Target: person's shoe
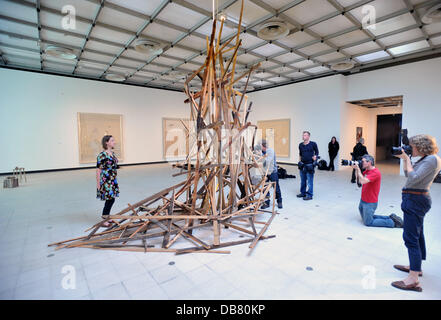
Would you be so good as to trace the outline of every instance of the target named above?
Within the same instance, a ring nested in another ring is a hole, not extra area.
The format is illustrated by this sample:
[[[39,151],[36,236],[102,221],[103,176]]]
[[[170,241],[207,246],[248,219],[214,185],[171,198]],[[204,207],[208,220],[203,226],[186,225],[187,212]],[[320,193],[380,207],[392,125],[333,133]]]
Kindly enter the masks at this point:
[[[394,265],[393,267],[398,270],[408,273],[410,272],[410,268],[406,266],[400,265]],[[420,277],[424,276],[423,275],[422,271],[421,271],[418,276]]]
[[[313,198],[312,197],[307,195],[307,196],[304,197],[303,200],[308,201],[308,200],[312,200]]]
[[[269,207],[270,205],[268,203],[264,203],[260,208],[261,209],[265,209]]]
[[[281,209],[283,208],[282,201],[279,202],[278,200],[277,205],[278,203],[278,208]]]
[[[356,183],[356,181],[355,180],[351,180],[351,183]]]
[[[297,195],[297,198],[303,198],[307,195],[304,194],[301,194],[301,193]]]
[[[405,285],[404,281],[394,281],[396,282],[392,282],[391,285],[396,288],[403,290],[412,291],[422,292],[423,291],[421,287],[419,286],[419,282],[416,282],[412,284],[406,285]]]
[[[395,225],[393,226],[396,228],[403,228],[403,222],[402,218],[401,218],[398,216],[394,214],[391,214],[389,217],[393,220]]]

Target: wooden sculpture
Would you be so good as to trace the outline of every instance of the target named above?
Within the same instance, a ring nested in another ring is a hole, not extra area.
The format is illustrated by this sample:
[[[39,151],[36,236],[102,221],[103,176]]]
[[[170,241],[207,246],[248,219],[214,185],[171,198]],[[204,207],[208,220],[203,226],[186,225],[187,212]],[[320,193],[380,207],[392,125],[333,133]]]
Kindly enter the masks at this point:
[[[243,0],[237,34],[221,45],[220,42],[224,20],[220,20],[220,30],[215,40],[217,22],[214,18],[211,36],[207,41],[207,57],[204,64],[186,79],[184,90],[187,96],[186,103],[190,104],[190,125],[187,129],[187,136],[193,136],[195,141],[185,160],[174,166],[182,170],[173,176],[187,176],[184,181],[159,192],[134,204],[129,204],[126,208],[89,228],[90,233],[86,236],[50,244],[62,248],[81,247],[133,251],[154,252],[173,252],[177,254],[201,252],[231,253],[229,251],[218,249],[249,242],[250,254],[259,240],[275,237],[274,235],[265,237],[264,234],[277,213],[274,204],[274,191],[272,211],[260,209],[274,183],[266,181],[266,173],[261,164],[263,158],[253,148],[256,135],[257,126],[247,122],[251,107],[251,102],[246,108],[248,98],[245,93],[248,83],[248,79],[241,93],[234,88],[239,80],[250,75],[259,65],[253,67],[235,79],[235,73],[237,53],[241,42],[239,38],[243,11]],[[202,81],[201,91],[190,92],[189,84],[197,75]],[[116,224],[102,232],[98,233],[104,222],[111,219]],[[260,170],[260,180],[252,182],[250,170]],[[154,238],[162,239],[162,244],[160,248],[151,245]],[[272,213],[267,221],[258,220],[257,217],[263,218],[265,214]],[[222,242],[222,233],[227,233],[230,241]],[[245,238],[232,241],[230,237],[238,234]],[[252,131],[252,141],[247,140],[245,133]],[[232,56],[225,62],[223,56],[232,51]],[[181,239],[188,240],[192,245],[188,247]],[[229,45],[235,39],[235,46]],[[225,138],[224,132],[231,133]]]

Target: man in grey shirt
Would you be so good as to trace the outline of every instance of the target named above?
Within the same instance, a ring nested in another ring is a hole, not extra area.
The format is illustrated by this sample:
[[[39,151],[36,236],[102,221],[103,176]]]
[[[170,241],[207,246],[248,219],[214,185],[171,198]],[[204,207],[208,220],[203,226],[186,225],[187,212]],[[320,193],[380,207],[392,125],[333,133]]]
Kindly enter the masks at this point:
[[[275,153],[273,149],[268,147],[267,142],[264,138],[260,143],[262,152],[266,157],[264,161],[264,170],[268,172],[267,179],[272,182],[276,182],[276,186],[275,189],[278,208],[281,209],[283,208],[282,202],[282,198],[279,183],[277,166],[276,157]],[[264,209],[269,207],[270,201],[271,200],[267,199],[264,204],[261,208]]]

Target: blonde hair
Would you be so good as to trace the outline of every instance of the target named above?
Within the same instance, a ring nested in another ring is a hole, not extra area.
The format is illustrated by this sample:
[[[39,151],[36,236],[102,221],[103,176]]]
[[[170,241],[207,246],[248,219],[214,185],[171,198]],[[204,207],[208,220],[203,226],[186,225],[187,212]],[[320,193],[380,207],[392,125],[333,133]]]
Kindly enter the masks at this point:
[[[409,143],[414,146],[415,146],[417,150],[421,153],[425,155],[430,155],[437,154],[439,151],[436,140],[435,138],[429,135],[424,134],[420,134],[412,137],[409,139]]]

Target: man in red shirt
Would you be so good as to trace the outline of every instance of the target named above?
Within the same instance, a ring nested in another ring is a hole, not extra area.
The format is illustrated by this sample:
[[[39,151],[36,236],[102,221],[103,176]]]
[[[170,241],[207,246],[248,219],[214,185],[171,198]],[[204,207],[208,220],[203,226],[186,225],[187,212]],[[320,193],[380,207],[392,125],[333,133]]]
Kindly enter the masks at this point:
[[[365,225],[373,227],[386,227],[393,228],[395,227],[402,228],[403,224],[402,219],[394,214],[387,216],[374,215],[376,209],[378,205],[378,196],[380,191],[381,179],[381,173],[374,165],[374,158],[369,155],[364,155],[361,160],[364,171],[363,173],[358,165],[353,165],[354,168],[359,181],[362,186],[361,200],[359,206],[359,211]]]

